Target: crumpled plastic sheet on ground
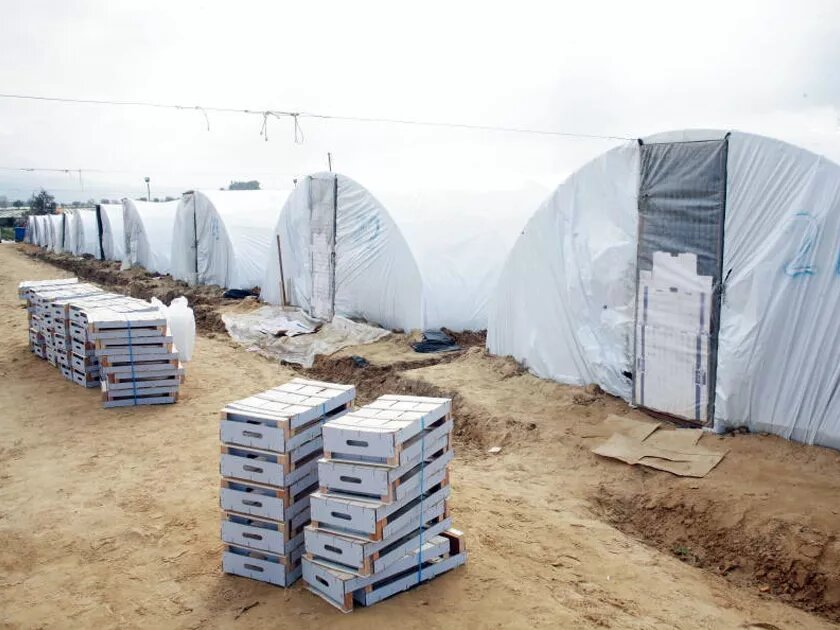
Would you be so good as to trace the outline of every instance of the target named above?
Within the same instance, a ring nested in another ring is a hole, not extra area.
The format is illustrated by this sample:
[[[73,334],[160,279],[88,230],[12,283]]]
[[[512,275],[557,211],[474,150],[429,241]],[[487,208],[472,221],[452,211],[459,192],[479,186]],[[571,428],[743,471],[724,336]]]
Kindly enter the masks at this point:
[[[273,306],[265,306],[249,313],[229,313],[221,315],[228,333],[237,343],[268,358],[300,365],[307,368],[312,367],[316,355],[330,355],[346,347],[372,343],[390,334],[388,330],[337,316],[330,322],[322,324],[317,331],[307,334],[300,334],[301,329],[314,328],[318,322],[299,310]],[[283,329],[294,331],[294,336],[277,336],[273,333]]]

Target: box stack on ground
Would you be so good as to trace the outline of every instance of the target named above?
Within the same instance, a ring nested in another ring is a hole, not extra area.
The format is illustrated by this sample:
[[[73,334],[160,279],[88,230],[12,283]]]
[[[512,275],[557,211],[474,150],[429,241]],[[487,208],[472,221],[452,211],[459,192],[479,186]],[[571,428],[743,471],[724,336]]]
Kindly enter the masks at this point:
[[[324,425],[324,455],[318,466],[319,491],[311,496],[311,524],[305,528],[305,556],[303,560],[303,576],[309,590],[345,612],[352,611],[355,602],[368,606],[459,566],[467,560],[463,533],[452,528],[447,504],[450,495],[449,466],[452,459],[451,437],[453,424],[450,399],[387,395],[358,410]]]
[[[82,300],[90,297],[105,294],[102,290],[92,285],[78,282],[76,278],[70,279],[20,283],[19,294],[22,299],[26,300],[30,327],[30,347],[36,355],[47,360],[50,364],[59,369],[68,380],[72,380],[72,345],[67,331],[66,312],[67,304],[73,300]]]
[[[167,329],[166,318],[157,307],[146,301],[108,292],[72,278],[60,280],[24,282],[19,285],[19,296],[26,301],[29,318],[29,339],[32,352],[57,367],[66,378],[84,387],[101,387],[104,407],[112,407],[175,402],[184,371]]]
[[[79,283],[77,278],[37,281],[29,281],[21,282],[18,287],[18,294],[20,299],[26,302],[28,320],[29,342],[30,350],[42,359],[46,359],[47,339],[50,332],[41,312],[35,307],[35,297],[37,293],[63,286]]]
[[[145,302],[145,308],[127,301],[121,302],[85,311],[85,319],[89,338],[95,345],[95,354],[99,362],[103,407],[116,407],[173,403],[177,401],[179,389],[183,374],[178,352],[168,331],[166,316],[157,309]]]
[[[224,572],[287,587],[300,577],[304,535],[303,530],[310,519],[310,494],[318,489],[318,462],[323,452],[322,426],[326,421],[340,417],[349,412],[355,398],[354,386],[311,381],[297,378],[281,386],[227,405],[221,412],[221,480],[220,502],[223,513],[221,536],[224,544],[223,567]]]

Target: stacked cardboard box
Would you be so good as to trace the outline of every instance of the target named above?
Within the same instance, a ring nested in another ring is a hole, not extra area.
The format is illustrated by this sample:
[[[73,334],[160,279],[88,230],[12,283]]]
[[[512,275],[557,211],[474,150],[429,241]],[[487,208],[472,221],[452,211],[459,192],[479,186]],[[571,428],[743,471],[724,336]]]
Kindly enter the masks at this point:
[[[311,497],[312,522],[305,530],[305,556],[303,562],[303,577],[310,590],[345,612],[351,611],[355,602],[368,606],[465,563],[466,555],[463,534],[452,528],[448,510],[449,484],[449,464],[452,460],[451,435],[453,425],[450,399],[387,395],[358,410],[324,425],[324,458],[320,460],[318,472],[320,490]]]
[[[69,380],[87,388],[99,386],[99,365],[94,353],[93,344],[89,342],[86,330],[81,322],[86,310],[124,298],[116,294],[101,292],[82,297],[63,298],[53,301],[51,317],[58,352],[59,341],[64,354],[57,357],[62,374]]]
[[[178,352],[168,331],[165,315],[147,303],[136,304],[127,301],[85,310],[81,320],[87,327],[88,339],[93,342],[95,355],[99,363],[103,407],[116,407],[173,403],[177,401],[179,389],[183,374]]]
[[[322,427],[327,420],[338,418],[347,413],[355,398],[355,388],[351,386],[296,379],[284,385],[227,405],[221,412],[220,438],[222,443],[220,471],[222,476],[220,502],[223,513],[221,536],[224,543],[223,568],[224,572],[288,587],[300,577],[304,527],[310,520],[309,496],[318,486],[318,461],[323,452]]]
[[[70,371],[70,343],[67,337],[64,322],[59,315],[68,301],[103,294],[102,290],[90,284],[80,283],[73,279],[67,282],[53,281],[42,283],[20,283],[19,293],[27,302],[30,327],[30,347],[34,353],[62,371],[66,378],[73,380]]]
[[[18,294],[20,299],[26,301],[29,329],[29,343],[31,351],[41,358],[46,358],[46,350],[48,330],[42,316],[35,307],[35,297],[39,292],[79,283],[77,278],[21,282],[18,287]]]
[[[98,387],[102,389],[103,406],[111,407],[175,402],[184,372],[168,331],[165,317],[156,306],[142,300],[104,291],[90,284],[80,283],[74,278],[67,280],[24,282],[19,285],[19,296],[28,303],[30,347],[35,354],[58,368],[67,379],[85,387]]]

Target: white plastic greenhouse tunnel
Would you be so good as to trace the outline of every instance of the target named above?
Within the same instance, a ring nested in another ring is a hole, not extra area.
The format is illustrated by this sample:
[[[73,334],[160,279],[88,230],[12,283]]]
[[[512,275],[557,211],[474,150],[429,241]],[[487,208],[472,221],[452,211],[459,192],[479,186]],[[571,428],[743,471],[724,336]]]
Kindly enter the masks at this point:
[[[44,228],[45,226],[44,235],[44,247],[50,250],[52,250],[55,239],[55,233],[56,227],[53,218],[54,215],[45,215]]]
[[[44,240],[44,228],[45,224],[43,215],[32,215],[30,217],[32,228],[30,243],[39,246],[43,246]]]
[[[37,231],[37,236],[38,240],[36,244],[42,247],[48,247],[50,242],[49,239],[51,226],[51,222],[48,215],[39,215],[36,217],[38,226]]]
[[[289,191],[268,190],[202,191],[186,192],[178,205],[171,250],[171,272],[174,277],[192,284],[212,284],[227,288],[250,290],[262,284],[267,258],[280,212],[289,196]]]
[[[569,177],[535,212],[505,263],[490,310],[487,346],[492,353],[513,356],[537,375],[571,384],[595,384],[637,406],[724,430],[742,426],[796,440],[840,448],[840,235],[840,166],[820,156],[778,140],[737,132],[683,131],[662,134],[607,151]]]
[[[37,241],[37,234],[38,226],[37,215],[29,215],[27,218],[26,229],[25,242],[28,243],[35,244]]]
[[[49,215],[40,215],[39,217],[39,246],[46,248],[50,247],[51,242],[50,238],[50,234],[52,227]]]
[[[105,260],[121,261],[125,254],[125,239],[123,213],[123,204],[97,204],[96,211],[99,232],[100,248],[98,255]]]
[[[527,214],[546,193],[538,186],[515,190],[477,191],[409,190],[372,192],[347,176],[333,173],[319,173],[302,178],[284,206],[273,235],[261,295],[268,303],[298,306],[316,318],[328,320],[337,315],[363,319],[390,329],[425,329],[478,330],[486,328],[486,305],[504,258],[524,224]]]
[[[48,216],[50,221],[49,240],[49,247],[52,252],[56,253],[60,253],[63,247],[65,214],[52,214]]]
[[[68,209],[63,212],[64,220],[63,226],[64,234],[62,244],[62,251],[74,254],[76,253],[76,232],[77,210],[73,209]]]
[[[99,232],[95,210],[85,209],[78,209],[73,212],[72,219],[73,247],[72,252],[79,256],[87,254],[98,257],[100,252],[99,247]]]
[[[178,201],[164,202],[146,202],[137,200],[123,199],[123,214],[125,237],[125,251],[123,257],[123,267],[140,266],[152,273],[165,274],[170,273],[170,258]]]

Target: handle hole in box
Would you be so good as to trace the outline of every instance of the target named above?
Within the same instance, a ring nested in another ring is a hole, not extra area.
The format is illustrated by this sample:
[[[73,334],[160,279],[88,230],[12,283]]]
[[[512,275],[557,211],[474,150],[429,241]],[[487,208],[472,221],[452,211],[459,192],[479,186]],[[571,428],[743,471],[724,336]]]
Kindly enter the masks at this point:
[[[340,476],[340,480],[347,483],[359,484],[363,482],[361,479],[357,477],[344,476]]]
[[[259,572],[263,572],[264,570],[263,568],[257,565],[249,564],[247,563],[243,565],[246,569]]]
[[[355,440],[346,440],[346,444],[349,446],[358,447],[368,447],[369,443],[367,441]]]
[[[246,532],[245,532],[241,535],[245,538],[256,540],[260,540],[260,541],[264,538],[260,535],[252,533]]]
[[[328,583],[323,577],[319,576],[315,576],[317,581],[323,585],[326,586],[330,585]]]
[[[326,550],[336,554],[341,555],[343,554],[343,552],[340,548],[330,545],[323,545]]]
[[[336,518],[349,521],[349,520],[353,520],[351,516],[347,514],[336,512],[331,512],[331,516],[335,517]]]

